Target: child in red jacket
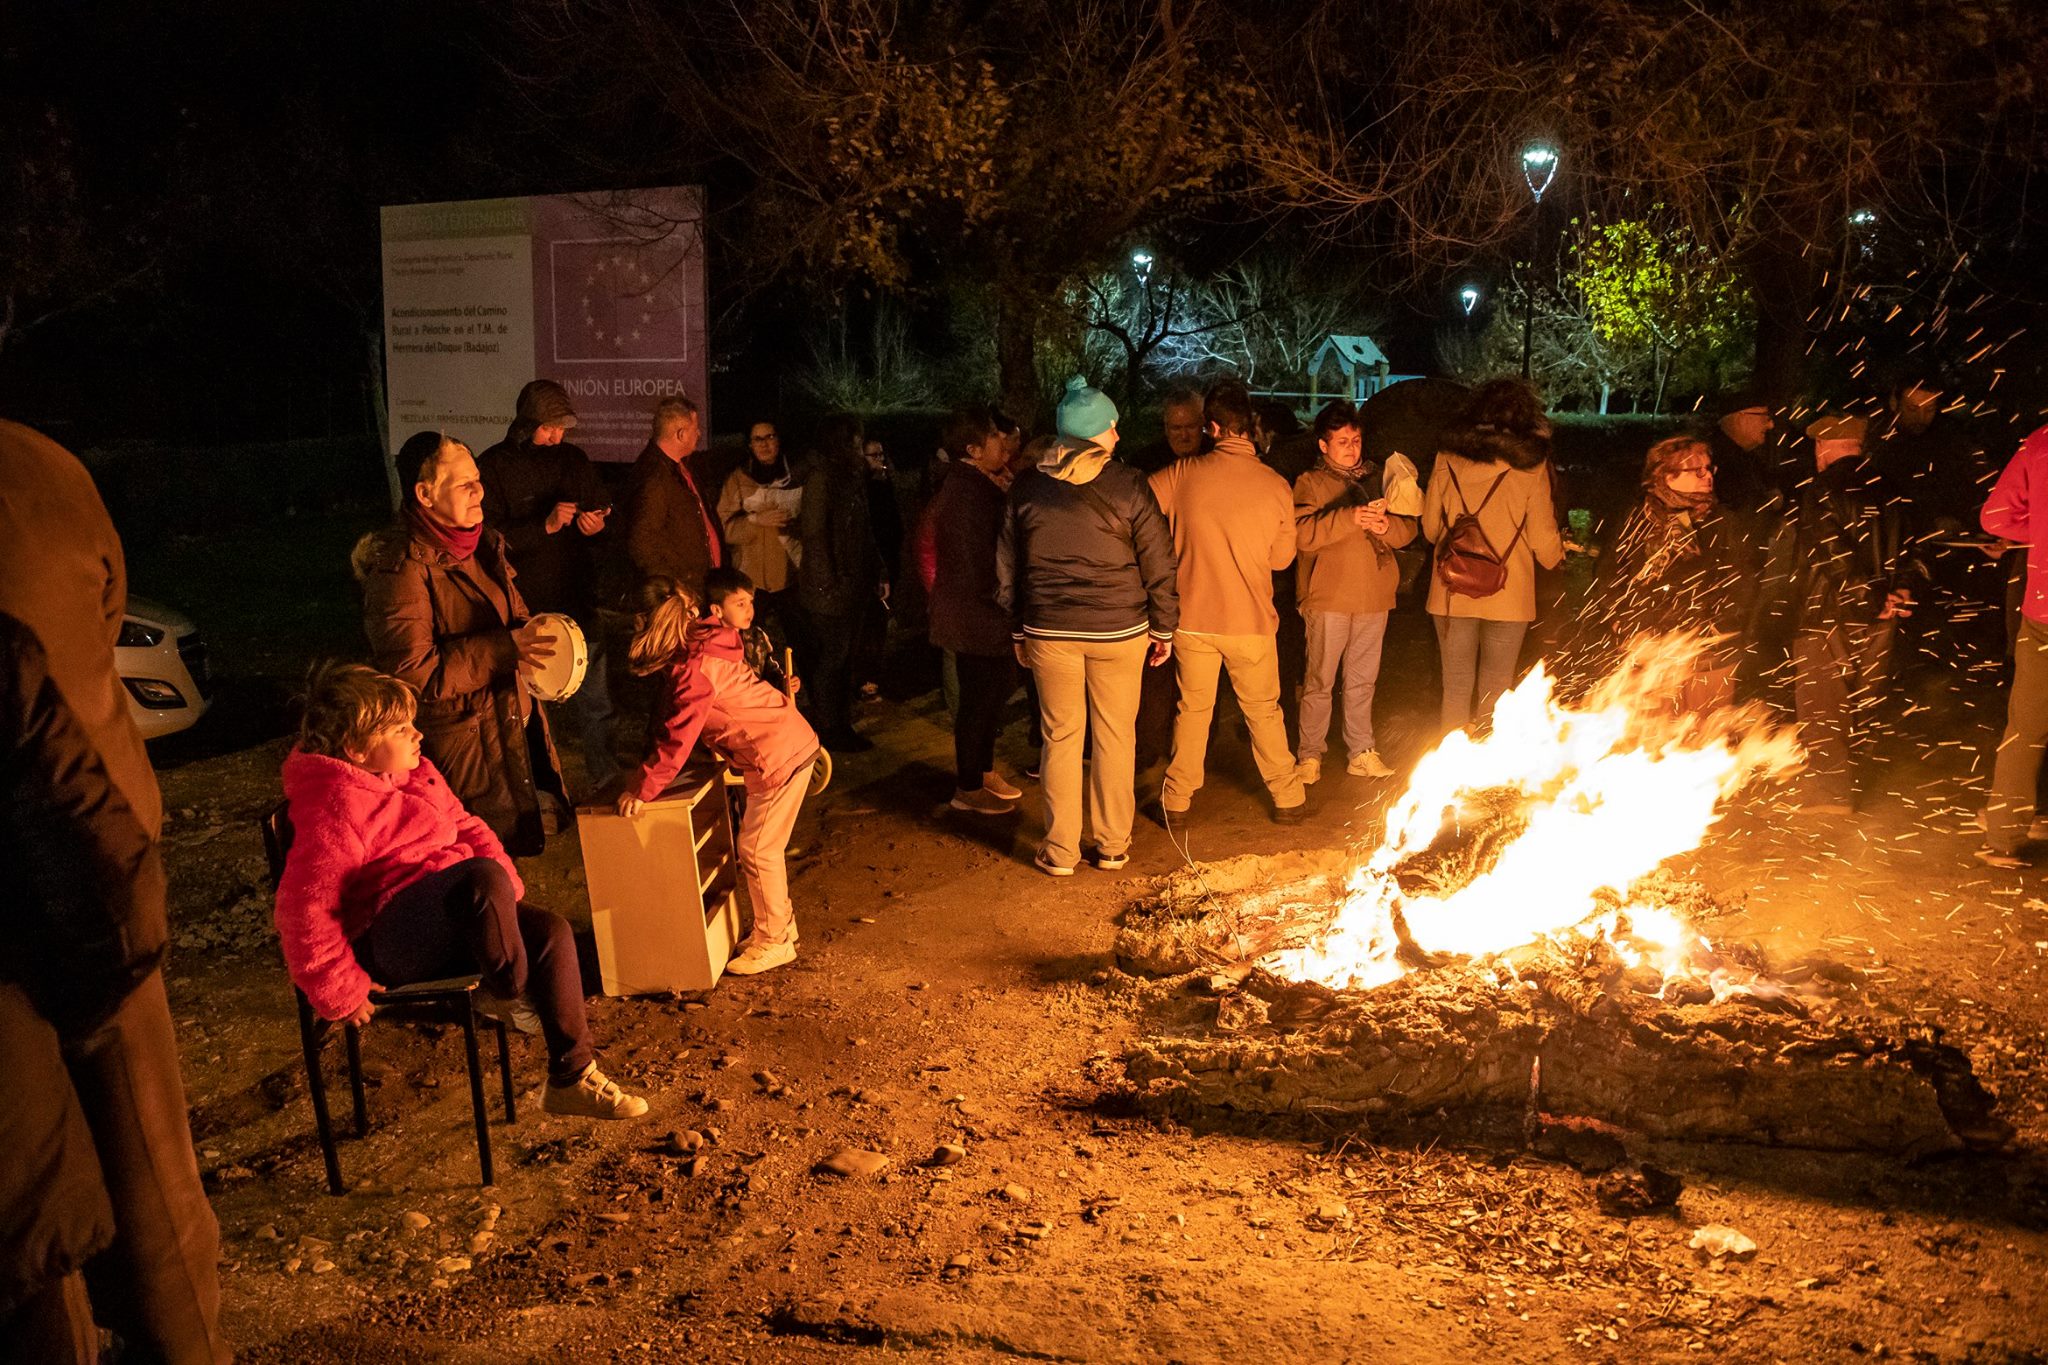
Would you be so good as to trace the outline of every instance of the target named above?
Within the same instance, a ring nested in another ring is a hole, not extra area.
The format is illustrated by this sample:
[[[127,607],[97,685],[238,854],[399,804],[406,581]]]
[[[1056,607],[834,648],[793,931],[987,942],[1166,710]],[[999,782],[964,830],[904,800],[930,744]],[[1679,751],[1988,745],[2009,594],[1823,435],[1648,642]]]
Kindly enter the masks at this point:
[[[322,1019],[362,1025],[374,1015],[373,991],[476,971],[504,1005],[522,996],[530,999],[550,1055],[545,1111],[613,1120],[646,1114],[647,1101],[624,1092],[595,1065],[573,933],[561,916],[520,903],[524,883],[491,829],[464,808],[434,765],[421,756],[413,692],[404,682],[360,665],[334,665],[312,677],[298,744],[282,766],[293,838],[276,898],[276,920],[290,974]]]
[[[763,681],[748,664],[740,634],[723,621],[699,619],[698,601],[689,589],[664,579],[650,585],[651,605],[639,615],[629,657],[636,675],[663,674],[663,697],[656,710],[654,752],[629,776],[616,806],[629,819],[673,782],[700,736],[719,749],[746,784],[747,803],[736,845],[754,915],[753,928],[741,953],[726,964],[726,971],[743,975],[764,972],[794,959],[797,936],[784,856],[819,749],[818,737],[783,691]]]

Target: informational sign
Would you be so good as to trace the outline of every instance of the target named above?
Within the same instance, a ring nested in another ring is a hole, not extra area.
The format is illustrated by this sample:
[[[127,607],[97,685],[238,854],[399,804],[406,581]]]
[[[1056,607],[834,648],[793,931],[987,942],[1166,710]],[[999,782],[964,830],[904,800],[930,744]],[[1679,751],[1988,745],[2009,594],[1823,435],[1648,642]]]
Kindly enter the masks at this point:
[[[421,430],[444,430],[479,452],[503,438],[522,385],[535,378],[555,379],[570,395],[578,420],[570,439],[596,459],[631,460],[649,441],[653,408],[661,398],[681,393],[705,408],[706,321],[701,189],[681,187],[630,192],[390,206],[382,209],[384,306],[391,449]]]

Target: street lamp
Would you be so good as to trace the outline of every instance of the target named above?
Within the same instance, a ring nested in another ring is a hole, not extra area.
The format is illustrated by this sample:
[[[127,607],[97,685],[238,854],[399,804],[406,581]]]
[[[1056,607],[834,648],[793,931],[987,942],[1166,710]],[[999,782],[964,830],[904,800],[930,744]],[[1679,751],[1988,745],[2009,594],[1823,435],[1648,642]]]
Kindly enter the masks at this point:
[[[1141,248],[1133,251],[1131,257],[1131,261],[1134,271],[1142,283],[1149,283],[1149,276],[1154,263],[1154,257],[1150,252]]]
[[[1465,315],[1470,317],[1481,295],[1480,289],[1475,285],[1468,284],[1460,290],[1459,295]]]
[[[1532,279],[1540,225],[1540,207],[1544,194],[1552,183],[1561,160],[1559,152],[1545,142],[1535,142],[1526,147],[1521,154],[1522,172],[1536,209],[1532,214],[1528,266],[1523,282],[1525,298],[1525,319],[1522,361],[1522,376],[1526,381],[1531,375],[1531,352],[1533,336],[1534,292]]]

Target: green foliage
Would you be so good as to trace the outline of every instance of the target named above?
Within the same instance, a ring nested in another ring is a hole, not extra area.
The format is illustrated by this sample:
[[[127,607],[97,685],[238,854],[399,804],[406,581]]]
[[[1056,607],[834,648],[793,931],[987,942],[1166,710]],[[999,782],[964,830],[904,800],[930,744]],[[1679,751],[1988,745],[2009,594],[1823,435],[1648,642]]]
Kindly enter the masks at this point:
[[[1754,310],[1747,289],[1730,263],[1708,251],[1686,227],[1654,217],[1578,225],[1564,284],[1582,296],[1588,320],[1602,342],[1623,354],[1650,354],[1653,373],[1661,363],[1688,366],[1687,379],[1715,384],[1743,360],[1753,343]]]

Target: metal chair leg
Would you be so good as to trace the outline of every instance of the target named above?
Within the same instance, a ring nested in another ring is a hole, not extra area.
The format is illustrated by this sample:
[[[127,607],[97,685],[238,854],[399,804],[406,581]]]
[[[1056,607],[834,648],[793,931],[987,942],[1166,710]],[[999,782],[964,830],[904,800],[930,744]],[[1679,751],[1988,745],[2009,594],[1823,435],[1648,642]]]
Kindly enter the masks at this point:
[[[487,1114],[483,1088],[480,1053],[477,1038],[474,1010],[463,1010],[462,1019],[466,1057],[483,1184],[487,1186],[495,1184]]]
[[[516,1122],[515,1097],[512,1070],[509,1056],[507,1027],[502,1020],[493,1020],[497,1037],[497,1051],[505,1114],[505,1120],[508,1124]]]
[[[366,1138],[369,1132],[364,1081],[361,1066],[360,1043],[360,1031],[355,1025],[345,1024],[344,1028],[347,1062],[352,1094],[354,1128],[358,1139]]]
[[[301,1041],[316,1129],[330,1193],[339,1196],[345,1192],[328,1108],[321,1063],[321,1040],[307,1002],[301,996],[299,1003]]]

